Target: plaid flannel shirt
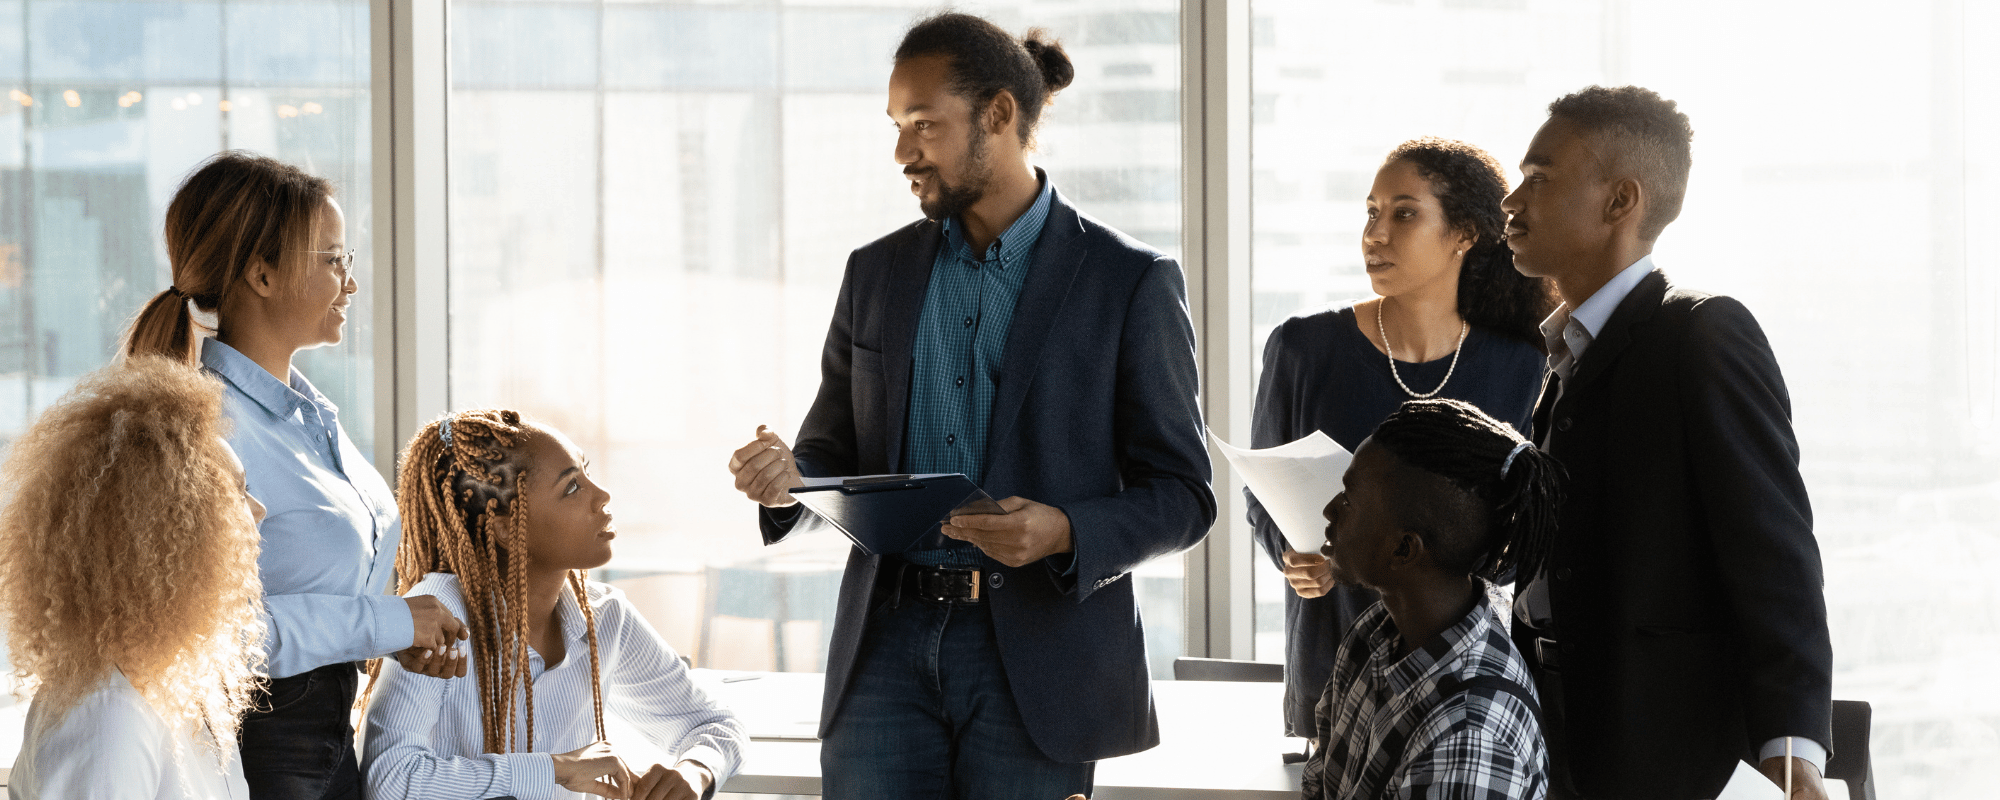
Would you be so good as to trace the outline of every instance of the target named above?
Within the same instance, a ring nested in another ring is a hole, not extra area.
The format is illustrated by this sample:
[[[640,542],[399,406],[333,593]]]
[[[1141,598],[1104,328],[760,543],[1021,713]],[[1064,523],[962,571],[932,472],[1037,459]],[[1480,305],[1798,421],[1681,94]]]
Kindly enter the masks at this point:
[[[1541,800],[1547,793],[1547,756],[1535,711],[1515,695],[1482,686],[1444,696],[1439,689],[1478,676],[1497,676],[1533,691],[1532,677],[1484,595],[1468,615],[1405,658],[1395,659],[1400,637],[1384,606],[1379,601],[1363,613],[1343,640],[1329,684],[1316,709],[1316,751],[1304,770],[1304,796],[1307,800],[1369,798],[1453,798],[1463,800]]]

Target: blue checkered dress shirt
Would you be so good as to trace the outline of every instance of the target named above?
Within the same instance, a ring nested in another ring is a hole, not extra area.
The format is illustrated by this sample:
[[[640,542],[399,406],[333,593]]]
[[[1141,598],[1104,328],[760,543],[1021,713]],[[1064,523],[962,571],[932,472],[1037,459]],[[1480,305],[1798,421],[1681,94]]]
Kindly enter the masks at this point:
[[[1051,204],[1053,188],[1045,176],[1034,204],[981,253],[975,253],[963,237],[962,223],[950,218],[943,223],[944,241],[935,261],[918,324],[913,361],[904,468],[911,473],[962,473],[976,483],[982,481],[993,405],[1012,316]],[[961,548],[947,551],[923,551],[903,554],[912,563],[978,565],[977,550]]]

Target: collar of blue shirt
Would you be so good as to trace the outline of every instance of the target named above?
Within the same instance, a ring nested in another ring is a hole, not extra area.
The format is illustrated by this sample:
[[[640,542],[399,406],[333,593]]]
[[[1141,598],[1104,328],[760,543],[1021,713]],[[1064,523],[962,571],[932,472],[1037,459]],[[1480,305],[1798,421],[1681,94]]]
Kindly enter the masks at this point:
[[[1571,354],[1571,360],[1581,359],[1583,347],[1599,335],[1609,318],[1626,296],[1655,268],[1649,254],[1640,258],[1617,274],[1589,298],[1573,310],[1566,303],[1558,307],[1539,327],[1546,341],[1552,364],[1565,349]],[[1571,322],[1582,327],[1583,337],[1565,337]]]
[[[1043,171],[1037,168],[1040,190],[1034,203],[1004,231],[988,248],[983,256],[972,253],[968,242],[963,238],[962,225],[955,217],[948,218],[942,223],[946,249],[964,261],[993,264],[1003,269],[1026,258],[1038,240],[1051,206],[1053,193],[1052,184]]]
[[[207,338],[202,343],[201,360],[204,367],[228,382],[276,418],[288,418],[295,412],[302,414],[324,414],[330,419],[337,417],[338,408],[322,394],[294,367],[289,370],[289,384],[280,381],[247,356],[214,338]]]

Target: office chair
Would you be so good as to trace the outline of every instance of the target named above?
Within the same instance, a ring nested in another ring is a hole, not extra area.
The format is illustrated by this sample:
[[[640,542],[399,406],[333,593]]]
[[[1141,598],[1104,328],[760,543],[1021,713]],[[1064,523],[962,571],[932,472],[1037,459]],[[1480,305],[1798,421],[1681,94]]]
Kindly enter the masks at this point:
[[[1866,701],[1834,700],[1832,706],[1832,722],[1833,754],[1828,760],[1824,777],[1844,781],[1849,788],[1849,800],[1875,800],[1869,744],[1872,721],[1872,708]]]

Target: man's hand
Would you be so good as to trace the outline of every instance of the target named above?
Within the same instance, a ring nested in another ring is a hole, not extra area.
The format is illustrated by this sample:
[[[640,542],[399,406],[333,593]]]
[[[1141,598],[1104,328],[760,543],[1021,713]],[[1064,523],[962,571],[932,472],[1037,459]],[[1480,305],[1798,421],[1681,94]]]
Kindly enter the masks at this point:
[[[636,779],[621,759],[606,742],[599,741],[568,753],[552,754],[555,783],[573,792],[586,792],[608,798],[626,800],[632,796],[627,788],[635,785]]]
[[[804,485],[790,449],[778,434],[768,430],[768,426],[758,425],[755,440],[734,451],[729,462],[729,470],[735,477],[735,488],[763,506],[776,508],[794,505],[798,501],[786,490]]]
[[[437,598],[426,595],[417,595],[403,598],[408,605],[412,615],[414,632],[411,648],[436,652],[446,650],[459,641],[466,639],[469,633],[465,625],[452,614]]]
[[[1294,592],[1304,598],[1316,598],[1325,595],[1334,585],[1329,563],[1323,555],[1312,553],[1302,553],[1288,549],[1282,556],[1284,566],[1283,573]]]
[[[1828,800],[1825,787],[1818,769],[1805,759],[1778,756],[1762,760],[1759,771],[1782,788],[1786,785],[1785,767],[1788,761],[1791,767],[1792,791],[1788,800]]]
[[[1054,554],[1073,551],[1072,533],[1067,515],[1057,508],[1015,496],[1000,500],[999,504],[1007,514],[976,514],[953,516],[941,529],[945,536],[972,543],[990,557],[1010,567],[1019,567]]]
[[[414,646],[393,654],[398,663],[408,672],[439,678],[465,677],[467,668],[467,660],[463,649],[453,646],[438,651]]]
[[[715,777],[706,766],[691,760],[682,760],[677,767],[670,768],[662,764],[654,764],[638,778],[631,796],[631,800],[699,800],[707,791]]]

